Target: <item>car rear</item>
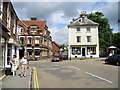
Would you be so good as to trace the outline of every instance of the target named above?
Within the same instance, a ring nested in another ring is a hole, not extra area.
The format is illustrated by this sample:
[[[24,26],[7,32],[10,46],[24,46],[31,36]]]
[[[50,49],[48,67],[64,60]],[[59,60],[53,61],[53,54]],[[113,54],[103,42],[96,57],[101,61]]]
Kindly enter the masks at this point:
[[[60,56],[56,55],[52,57],[52,62],[56,61],[60,61]]]

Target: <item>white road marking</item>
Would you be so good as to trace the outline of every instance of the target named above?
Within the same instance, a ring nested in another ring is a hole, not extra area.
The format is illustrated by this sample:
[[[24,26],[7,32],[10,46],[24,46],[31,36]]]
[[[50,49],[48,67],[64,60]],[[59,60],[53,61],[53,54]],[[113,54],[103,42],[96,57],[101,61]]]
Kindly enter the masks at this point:
[[[105,81],[109,83],[113,83],[112,82],[108,80],[98,76],[88,72],[86,72],[87,74],[97,78]]]
[[[68,66],[71,68],[78,70],[81,70],[79,68],[72,66]]]

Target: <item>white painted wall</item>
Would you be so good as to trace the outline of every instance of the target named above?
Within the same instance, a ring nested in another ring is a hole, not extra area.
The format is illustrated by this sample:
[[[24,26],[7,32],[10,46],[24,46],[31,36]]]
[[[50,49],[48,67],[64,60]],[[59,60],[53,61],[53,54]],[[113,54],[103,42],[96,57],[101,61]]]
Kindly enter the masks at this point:
[[[93,57],[99,57],[99,45],[98,30],[98,26],[89,26],[91,31],[89,32],[87,32],[87,28],[86,27],[88,26],[80,26],[80,32],[77,32],[77,31],[76,27],[71,27],[73,28],[69,27],[69,50],[68,48],[69,52],[68,57],[71,58],[69,57],[74,58],[76,56],[79,58],[80,57],[82,57],[82,53],[81,55],[72,55],[71,53],[72,51],[71,50],[72,46],[71,48],[72,45],[78,45],[76,46],[80,45],[81,49],[82,52],[82,48],[86,48],[85,53],[87,58],[88,57],[89,59],[90,55],[87,55],[87,46],[96,46],[96,55],[93,55]],[[81,42],[77,42],[77,40],[76,36],[81,36]],[[85,36],[91,36],[91,42],[87,42],[87,37]]]
[[[80,29],[82,31],[78,32],[76,31],[76,27],[72,28],[69,28],[69,45],[96,45],[98,42],[97,43],[98,39],[97,41],[98,35],[98,31],[97,26],[91,26],[91,31],[89,34],[86,30],[86,26],[81,26]],[[91,36],[91,40],[93,40],[91,42],[87,42],[87,40],[86,36]],[[76,37],[77,36],[81,36],[81,42],[78,43]]]

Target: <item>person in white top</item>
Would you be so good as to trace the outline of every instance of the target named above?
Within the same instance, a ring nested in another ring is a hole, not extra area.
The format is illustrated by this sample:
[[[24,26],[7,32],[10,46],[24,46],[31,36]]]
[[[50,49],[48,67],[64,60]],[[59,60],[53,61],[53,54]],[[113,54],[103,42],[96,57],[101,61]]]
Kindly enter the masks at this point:
[[[13,54],[13,58],[11,62],[9,63],[11,63],[13,76],[17,75],[16,74],[16,71],[18,67],[18,61],[15,54],[14,56]]]
[[[26,58],[26,56],[25,56],[21,59],[20,64],[21,62],[21,76],[20,74],[21,78],[23,75],[25,78],[26,74],[26,71],[28,62]]]

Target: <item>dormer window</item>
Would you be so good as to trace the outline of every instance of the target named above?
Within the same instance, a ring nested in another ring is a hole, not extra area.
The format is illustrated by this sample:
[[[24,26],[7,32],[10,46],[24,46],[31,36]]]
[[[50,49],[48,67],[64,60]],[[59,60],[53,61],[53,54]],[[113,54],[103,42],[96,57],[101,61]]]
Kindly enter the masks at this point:
[[[82,23],[86,23],[87,16],[85,11],[83,11],[82,13],[81,11],[80,18],[81,16],[81,21]]]
[[[36,32],[37,26],[30,26],[31,30],[31,32]]]
[[[36,32],[36,28],[32,28],[32,32]]]
[[[22,33],[23,31],[23,27],[22,26],[18,26],[17,29],[17,33]]]
[[[85,17],[82,17],[82,23],[85,23]]]

